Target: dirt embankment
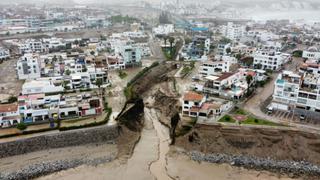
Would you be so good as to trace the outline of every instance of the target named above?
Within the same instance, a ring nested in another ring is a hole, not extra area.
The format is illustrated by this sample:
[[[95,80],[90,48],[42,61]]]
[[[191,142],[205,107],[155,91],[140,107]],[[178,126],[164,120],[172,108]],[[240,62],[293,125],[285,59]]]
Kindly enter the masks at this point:
[[[217,125],[212,125],[208,126],[204,125],[197,125],[191,132],[184,136],[177,138],[176,145],[191,151],[198,151],[204,153],[221,153],[233,155],[246,155],[264,158],[271,158],[277,160],[308,161],[315,164],[320,165],[320,135],[301,131],[267,128],[232,127]]]
[[[120,136],[118,139],[118,144],[119,150],[118,157],[130,157],[134,148],[136,144],[139,140],[141,135],[140,136],[140,131],[142,130],[144,122],[143,113],[144,115],[144,102],[142,98],[141,98],[143,94],[150,92],[150,89],[161,82],[166,82],[169,78],[167,74],[175,68],[169,64],[162,63],[157,66],[151,69],[143,76],[137,79],[132,85],[132,91],[139,96],[137,98],[128,100],[125,106],[122,111],[117,118],[117,121],[120,122],[119,125]]]
[[[166,82],[169,78],[167,73],[173,70],[174,70],[175,66],[171,65],[172,64],[160,63],[159,65],[149,70],[149,72],[147,73],[142,77],[136,80],[133,85],[133,88],[132,88],[135,93],[140,96],[150,90],[153,86],[159,84],[157,83]]]

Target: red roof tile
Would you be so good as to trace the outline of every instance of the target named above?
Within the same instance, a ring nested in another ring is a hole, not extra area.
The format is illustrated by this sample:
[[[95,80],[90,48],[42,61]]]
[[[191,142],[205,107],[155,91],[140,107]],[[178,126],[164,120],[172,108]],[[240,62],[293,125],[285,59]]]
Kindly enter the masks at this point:
[[[200,101],[205,97],[201,94],[199,94],[195,92],[189,91],[191,92],[188,92],[185,94],[183,99],[186,101]]]
[[[0,105],[0,112],[2,113],[6,112],[10,112],[17,111],[18,110],[18,106],[15,102],[15,104],[6,104]]]

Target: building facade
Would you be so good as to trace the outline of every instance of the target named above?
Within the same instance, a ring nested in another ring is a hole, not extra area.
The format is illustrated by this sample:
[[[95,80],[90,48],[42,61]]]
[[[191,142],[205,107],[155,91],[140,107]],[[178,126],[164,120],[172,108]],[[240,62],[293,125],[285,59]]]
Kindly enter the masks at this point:
[[[37,54],[26,54],[20,58],[17,63],[17,71],[18,79],[21,80],[30,80],[38,78],[41,76],[40,68],[40,64],[39,57]]]

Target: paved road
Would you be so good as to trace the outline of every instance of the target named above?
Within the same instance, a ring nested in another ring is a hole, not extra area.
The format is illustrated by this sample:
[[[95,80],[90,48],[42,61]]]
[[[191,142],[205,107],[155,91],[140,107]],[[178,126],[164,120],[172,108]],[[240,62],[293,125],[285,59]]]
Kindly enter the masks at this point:
[[[165,58],[160,45],[161,42],[160,41],[156,41],[158,40],[152,36],[154,35],[150,34],[148,35],[150,35],[149,44],[152,55],[152,58],[160,60],[165,60]]]

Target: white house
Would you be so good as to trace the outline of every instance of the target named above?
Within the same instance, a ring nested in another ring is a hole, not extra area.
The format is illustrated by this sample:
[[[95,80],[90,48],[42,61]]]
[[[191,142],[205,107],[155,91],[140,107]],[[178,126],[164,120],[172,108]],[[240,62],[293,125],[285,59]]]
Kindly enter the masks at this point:
[[[48,80],[36,79],[38,80],[33,80],[25,82],[22,87],[22,94],[25,95],[33,94],[48,93],[57,93],[65,91],[61,84],[60,85],[56,85],[55,86],[54,81]]]
[[[308,59],[313,59],[320,60],[320,50],[319,52],[318,48],[314,47],[311,47],[307,49],[308,50],[303,51],[303,53],[302,57]]]
[[[167,35],[171,33],[174,33],[174,25],[172,24],[166,24],[164,25],[160,25],[157,27],[153,28],[152,32],[156,35]]]
[[[195,92],[190,91],[190,92],[185,93],[183,98],[182,114],[185,115],[191,116],[193,117],[197,117],[198,115],[199,110],[203,104],[206,100],[206,98],[204,95],[200,94],[199,94]]]
[[[202,76],[212,76],[217,75],[223,72],[229,72],[231,63],[228,61],[222,61],[216,60],[218,61],[206,61],[201,64],[199,70],[199,74]]]
[[[270,51],[256,51],[258,52],[254,53],[254,61],[253,63],[256,68],[260,69],[264,69],[264,70],[268,69],[273,70],[279,70],[285,63],[289,61],[290,57],[290,55],[285,53]],[[259,67],[260,66],[262,67]]]
[[[245,92],[247,92],[249,86],[246,81],[247,72],[246,69],[239,69],[239,71],[235,73],[221,73],[220,75],[214,76],[208,76],[205,78],[206,80],[203,90],[204,93],[224,97],[230,99],[239,99],[244,96]]]
[[[18,106],[15,102],[14,104],[1,104],[0,107],[0,127],[8,127],[15,124],[20,123],[20,116]]]
[[[26,54],[20,58],[17,62],[17,72],[19,80],[35,79],[40,77],[41,76],[40,71],[40,65],[39,56],[36,54]]]
[[[23,42],[21,42],[17,45],[19,46],[19,50],[20,54],[29,53],[40,53],[45,52],[45,46],[42,42],[42,41],[37,40],[33,39],[29,39]]]

